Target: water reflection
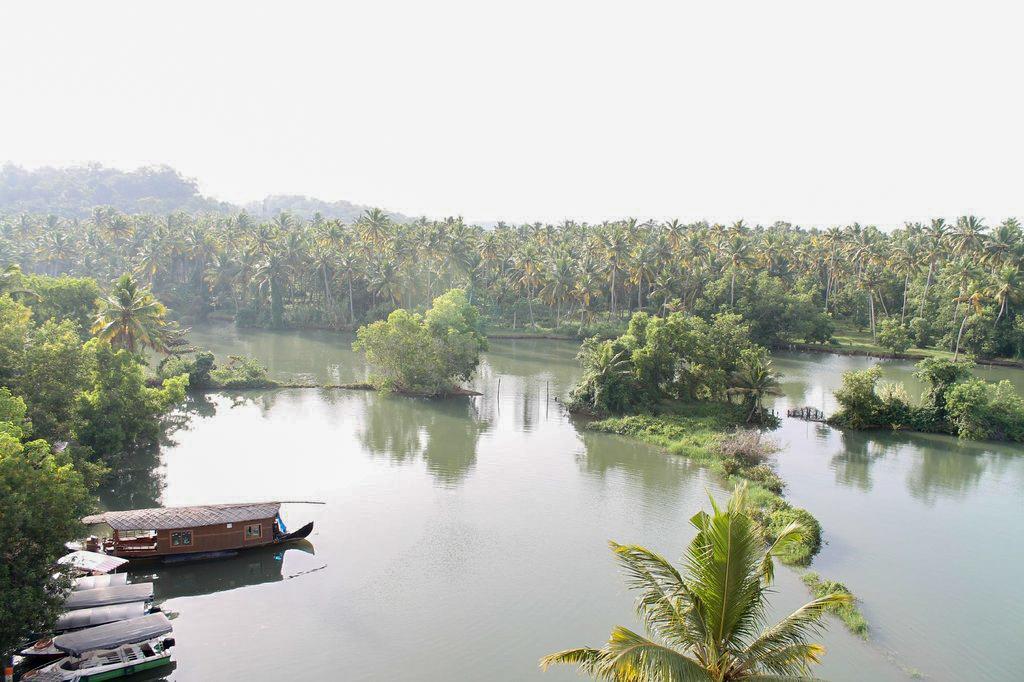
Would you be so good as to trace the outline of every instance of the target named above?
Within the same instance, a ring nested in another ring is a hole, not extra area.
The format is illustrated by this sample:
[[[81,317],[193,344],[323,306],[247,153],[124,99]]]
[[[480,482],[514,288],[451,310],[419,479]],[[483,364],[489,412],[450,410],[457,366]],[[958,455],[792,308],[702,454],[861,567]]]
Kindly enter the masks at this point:
[[[939,498],[963,499],[978,487],[986,473],[1001,475],[1015,454],[1003,451],[997,444],[961,441],[952,437],[906,433],[835,431],[839,436],[836,452],[830,460],[839,484],[867,492],[873,488],[873,468],[882,461],[904,458],[906,462],[906,488],[913,497],[931,505]]]
[[[213,560],[169,565],[149,565],[130,571],[130,581],[135,582],[154,582],[154,599],[158,604],[170,599],[206,595],[238,588],[280,581],[293,576],[284,576],[283,569],[285,554],[291,552],[315,555],[315,549],[310,542],[304,540],[291,543],[286,547],[269,546],[250,549],[240,552],[237,556]]]
[[[358,435],[361,443],[371,454],[387,457],[392,462],[400,464],[422,457],[428,470],[438,483],[448,486],[454,486],[461,482],[476,463],[477,447],[480,436],[490,428],[490,421],[479,416],[471,398],[439,400],[416,399],[398,396],[366,395],[364,399],[363,423]]]

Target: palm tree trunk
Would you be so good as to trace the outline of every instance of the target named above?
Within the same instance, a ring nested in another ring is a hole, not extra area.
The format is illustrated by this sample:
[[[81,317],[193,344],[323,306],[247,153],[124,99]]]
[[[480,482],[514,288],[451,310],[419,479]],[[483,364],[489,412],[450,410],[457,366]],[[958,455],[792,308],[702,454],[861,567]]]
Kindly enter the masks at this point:
[[[934,262],[930,262],[926,285],[922,299],[919,309],[919,313],[918,317],[923,317],[923,311],[927,298],[928,292],[932,278],[934,266]]]
[[[352,276],[349,272],[348,281],[348,294],[349,302],[350,324],[354,324],[354,312],[353,291],[353,287]]]
[[[735,269],[733,269],[731,280],[730,297],[730,307],[733,307],[734,303],[734,294],[736,275]]]
[[[966,313],[961,324],[956,341],[956,345],[954,354],[953,361],[956,362],[958,357],[962,335],[964,331],[967,322],[970,316]]]
[[[869,320],[872,337],[873,341],[875,338],[875,312],[873,292],[870,289],[868,292],[869,314]]]
[[[901,326],[905,320],[905,316],[907,300],[908,289],[909,283],[909,271],[905,276],[905,283],[904,287],[902,307],[901,312]]]

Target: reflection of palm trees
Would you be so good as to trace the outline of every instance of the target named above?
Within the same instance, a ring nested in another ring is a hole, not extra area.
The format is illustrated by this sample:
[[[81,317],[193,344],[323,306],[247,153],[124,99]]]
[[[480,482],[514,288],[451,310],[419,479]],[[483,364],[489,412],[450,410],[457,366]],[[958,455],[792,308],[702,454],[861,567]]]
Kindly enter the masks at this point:
[[[160,506],[159,500],[166,485],[163,473],[160,469],[159,447],[155,445],[138,449],[126,455],[122,462],[111,467],[111,473],[104,481],[99,494],[102,505],[105,509],[118,510],[148,508]]]
[[[841,436],[841,451],[831,459],[838,483],[865,491],[872,490],[871,469],[876,462],[889,456],[903,454],[911,457],[906,483],[908,491],[915,498],[932,505],[939,497],[962,498],[977,487],[983,475],[1001,472],[1015,455],[992,450],[992,444],[957,440],[947,436],[922,434],[843,432]]]
[[[855,488],[862,491],[870,491],[874,485],[871,476],[871,469],[876,460],[884,457],[889,450],[884,447],[878,447],[872,437],[862,432],[842,431],[840,435],[841,447],[839,453],[833,456],[831,464],[836,473],[836,481],[845,486]]]
[[[576,426],[584,449],[577,455],[577,461],[583,472],[603,478],[620,471],[643,487],[645,504],[660,506],[677,502],[687,481],[697,480],[699,467],[682,457],[668,456],[654,447],[621,437],[585,430]]]
[[[472,401],[468,399],[428,400],[397,397],[368,396],[363,426],[359,435],[360,441],[371,454],[382,455],[399,464],[422,457],[428,470],[437,481],[445,485],[457,485],[475,464],[479,436],[491,426],[488,421],[479,419],[472,409]]]

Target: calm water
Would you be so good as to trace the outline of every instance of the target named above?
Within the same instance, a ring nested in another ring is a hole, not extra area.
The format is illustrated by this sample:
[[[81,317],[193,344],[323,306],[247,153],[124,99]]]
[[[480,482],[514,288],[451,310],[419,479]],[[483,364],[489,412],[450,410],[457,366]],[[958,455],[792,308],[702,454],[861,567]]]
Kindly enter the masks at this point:
[[[556,403],[578,376],[574,345],[552,341],[494,342],[474,383],[483,397],[432,402],[353,391],[286,390],[213,396],[192,402],[159,457],[124,476],[106,500],[117,507],[276,499],[323,499],[325,506],[287,505],[283,512],[289,525],[317,522],[309,543],[289,549],[250,551],[230,560],[147,571],[166,610],[176,614],[176,680],[242,679],[578,680],[571,668],[538,673],[539,656],[569,646],[602,643],[613,624],[635,625],[631,601],[607,549],[607,539],[639,543],[676,558],[691,536],[687,519],[706,502],[706,491],[724,496],[720,483],[704,471],[639,443],[579,430]],[[915,670],[934,680],[1014,680],[1024,668],[1024,585],[1016,578],[1024,561],[1024,451],[1016,447],[961,443],[951,438],[896,434],[843,434],[823,426],[787,419],[775,435],[785,446],[777,461],[793,503],[808,507],[823,523],[828,541],[812,568],[846,583],[860,596],[873,633],[867,644],[849,635],[836,620],[824,638],[829,651],[818,673],[831,680],[904,680]],[[267,363],[276,378],[344,382],[364,379],[365,367],[349,347],[350,338],[326,333],[239,332],[226,326],[193,330],[193,340],[219,354],[248,353]],[[845,369],[869,366],[870,359],[796,354],[779,356],[787,395],[777,405],[808,404],[831,409],[831,392]],[[781,570],[773,604],[780,616],[809,596],[793,571]],[[911,370],[906,363],[886,363],[887,375],[906,381]],[[1024,387],[1024,372],[1000,372]]]

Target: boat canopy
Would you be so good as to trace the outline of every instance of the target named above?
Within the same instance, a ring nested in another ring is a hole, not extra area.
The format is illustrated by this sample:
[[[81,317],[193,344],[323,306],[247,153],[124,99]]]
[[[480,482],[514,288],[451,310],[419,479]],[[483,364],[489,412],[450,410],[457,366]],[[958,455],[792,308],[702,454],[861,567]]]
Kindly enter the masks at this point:
[[[63,632],[141,617],[147,613],[147,603],[142,601],[106,606],[80,609],[67,612],[60,617],[53,628],[55,632]]]
[[[72,591],[78,591],[127,584],[127,573],[116,573],[94,576],[83,576],[74,580],[72,586]]]
[[[127,563],[128,559],[82,550],[77,550],[58,559],[58,563],[72,566],[81,571],[107,573],[114,570]]]
[[[172,626],[165,614],[159,612],[119,622],[110,623],[75,632],[59,635],[52,640],[55,647],[72,656],[81,656],[90,651],[105,649],[113,649],[123,645],[138,643],[157,638],[172,631]]]
[[[84,524],[98,524],[103,523],[118,531],[133,530],[173,530],[273,518],[278,515],[281,502],[226,504],[181,507],[167,507],[122,511],[110,511],[81,518]]]
[[[152,600],[154,592],[152,582],[111,586],[102,588],[70,592],[65,602],[65,608],[69,610],[98,607],[131,602]]]

